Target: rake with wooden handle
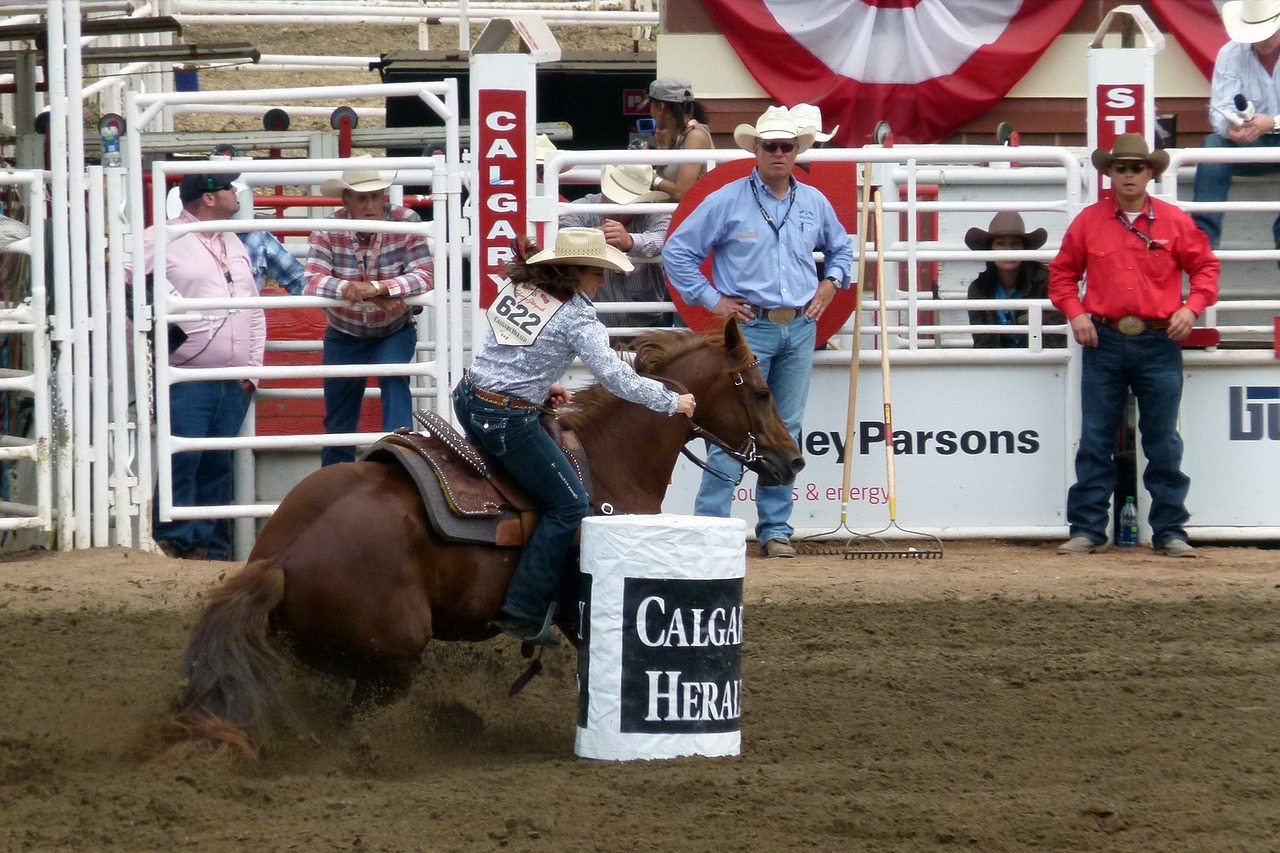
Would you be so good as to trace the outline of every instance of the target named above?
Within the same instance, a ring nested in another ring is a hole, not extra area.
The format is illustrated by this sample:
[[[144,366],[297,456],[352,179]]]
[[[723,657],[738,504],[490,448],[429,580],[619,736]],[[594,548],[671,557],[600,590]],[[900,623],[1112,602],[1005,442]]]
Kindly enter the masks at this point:
[[[870,220],[872,164],[866,161],[862,168],[861,201],[858,211],[858,243],[857,274],[852,285],[856,292],[853,333],[849,369],[849,383],[841,497],[840,521],[837,528],[796,541],[798,549],[805,554],[838,554],[844,552],[841,543],[823,542],[844,533],[857,537],[861,535],[848,528],[848,508],[851,479],[852,449],[856,426],[855,416],[861,346],[862,318],[869,224]]]
[[[845,550],[845,558],[941,558],[943,549],[942,542],[938,537],[900,527],[896,520],[896,496],[888,335],[889,329],[886,294],[885,259],[883,228],[883,206],[880,192],[876,191],[873,204],[876,228],[877,264],[877,287],[880,321],[880,358],[882,378],[889,524],[880,530],[867,534],[861,534],[849,542]],[[893,545],[888,544],[889,537],[894,540]],[[846,446],[846,459],[850,452]]]

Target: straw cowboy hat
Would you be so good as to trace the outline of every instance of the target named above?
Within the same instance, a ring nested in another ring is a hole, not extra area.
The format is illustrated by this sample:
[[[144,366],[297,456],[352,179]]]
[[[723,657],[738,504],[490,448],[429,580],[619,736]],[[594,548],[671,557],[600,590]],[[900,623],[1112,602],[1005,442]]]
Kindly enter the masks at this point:
[[[976,251],[985,251],[990,249],[992,243],[996,237],[1016,237],[1021,239],[1025,250],[1035,250],[1043,246],[1047,239],[1047,231],[1043,227],[1031,232],[1026,231],[1023,219],[1018,213],[1011,211],[1003,211],[995,214],[986,230],[976,227],[971,228],[965,233],[964,241],[969,248]]]
[[[1222,17],[1229,37],[1234,41],[1246,44],[1252,44],[1266,40],[1280,30],[1280,0],[1231,0],[1222,7]]]
[[[547,134],[536,134],[534,151],[535,155],[535,163],[539,164],[543,164],[547,156],[559,149],[557,147]]]
[[[1170,159],[1168,152],[1163,150],[1151,151],[1143,137],[1135,133],[1127,133],[1118,136],[1110,152],[1103,149],[1096,149],[1091,156],[1091,162],[1099,172],[1107,172],[1114,161],[1144,161],[1152,170],[1154,178],[1158,178],[1169,165]]]
[[[323,182],[320,190],[324,196],[340,198],[344,191],[367,192],[386,189],[391,186],[391,181],[384,180],[376,170],[365,168],[353,168],[344,171],[340,179],[329,179]]]
[[[813,127],[799,128],[787,109],[780,106],[770,106],[759,118],[754,126],[746,124],[739,124],[734,132],[735,143],[744,150],[754,152],[754,147],[757,140],[784,140],[795,139],[799,154],[813,145],[815,133]]]
[[[604,196],[610,201],[616,204],[648,203],[662,201],[669,198],[667,193],[650,189],[654,178],[654,167],[646,164],[624,164],[616,166],[604,166],[601,172],[601,188]]]
[[[822,118],[820,108],[815,105],[804,103],[793,106],[789,111],[791,117],[799,129],[813,129],[815,141],[823,143],[830,141],[839,130],[840,125],[836,125],[829,133],[822,133]]]
[[[558,231],[554,248],[545,249],[529,257],[526,261],[526,265],[553,264],[598,267],[619,272],[629,273],[634,269],[633,264],[622,252],[606,243],[604,234],[600,229],[569,227]]]

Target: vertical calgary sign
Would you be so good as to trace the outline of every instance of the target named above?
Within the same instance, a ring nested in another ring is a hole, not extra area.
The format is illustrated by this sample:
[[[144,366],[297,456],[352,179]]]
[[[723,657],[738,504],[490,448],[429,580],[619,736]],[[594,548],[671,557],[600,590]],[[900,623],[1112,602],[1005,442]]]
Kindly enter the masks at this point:
[[[477,158],[476,184],[473,188],[478,233],[472,261],[478,272],[479,308],[483,310],[493,303],[499,288],[505,283],[505,268],[513,255],[511,241],[527,232],[529,91],[481,88],[478,92],[475,114],[474,150]]]

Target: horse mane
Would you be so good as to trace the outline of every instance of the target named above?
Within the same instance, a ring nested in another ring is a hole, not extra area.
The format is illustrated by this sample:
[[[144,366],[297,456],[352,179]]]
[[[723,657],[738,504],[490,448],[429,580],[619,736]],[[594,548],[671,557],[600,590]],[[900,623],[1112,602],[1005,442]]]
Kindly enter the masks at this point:
[[[724,345],[723,333],[705,335],[686,330],[656,330],[644,333],[635,339],[629,348],[619,348],[619,358],[633,357],[632,365],[638,374],[651,376],[658,374],[675,359],[692,351]],[[573,407],[561,416],[568,429],[578,431],[585,424],[601,416],[619,399],[597,382],[575,393]]]

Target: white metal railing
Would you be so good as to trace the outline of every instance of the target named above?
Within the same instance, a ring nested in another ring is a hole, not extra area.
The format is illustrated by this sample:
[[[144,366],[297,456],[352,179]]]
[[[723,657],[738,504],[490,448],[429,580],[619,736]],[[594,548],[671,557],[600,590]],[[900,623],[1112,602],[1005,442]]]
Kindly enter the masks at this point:
[[[30,235],[8,249],[29,255],[30,296],[18,302],[0,306],[0,330],[12,341],[21,341],[22,363],[0,367],[0,391],[6,395],[31,397],[32,417],[30,428],[22,433],[6,432],[0,436],[0,461],[4,462],[5,496],[0,502],[0,538],[16,530],[38,530],[53,534],[55,519],[53,495],[54,467],[66,463],[67,454],[54,452],[52,352],[49,335],[48,294],[46,289],[44,175],[37,171],[0,172],[0,186],[20,188],[29,218]],[[18,500],[9,490],[29,480],[31,500]],[[72,439],[62,429],[56,439],[64,448]],[[22,477],[11,476],[16,468],[23,468]]]
[[[1205,212],[1266,214],[1274,217],[1280,214],[1280,198],[1260,201],[1239,201],[1199,202],[1178,197],[1178,172],[1182,166],[1194,166],[1201,163],[1268,164],[1280,172],[1280,147],[1240,147],[1236,148],[1201,148],[1169,149],[1170,163],[1161,179],[1160,190],[1162,195],[1189,213]],[[1280,247],[1258,249],[1217,249],[1216,254],[1220,261],[1231,263],[1257,261],[1280,262]]]
[[[451,350],[447,330],[451,315],[462,311],[449,303],[460,268],[447,236],[463,234],[460,197],[462,184],[456,81],[215,93],[188,92],[130,96],[127,107],[129,127],[139,134],[164,111],[180,104],[197,105],[214,98],[245,103],[273,103],[338,96],[395,95],[419,97],[445,121],[446,155],[433,158],[362,158],[360,166],[393,173],[395,182],[431,185],[435,215],[428,223],[360,222],[313,218],[287,218],[289,230],[341,228],[373,232],[430,234],[435,265],[435,291],[407,302],[426,309],[429,323],[419,324],[418,353],[432,355],[407,365],[269,366],[252,371],[263,379],[342,376],[403,375],[415,377],[415,396],[431,396],[430,409],[449,412],[448,393],[462,366],[461,354]],[[182,450],[236,449],[236,482],[254,483],[253,450],[284,447],[311,450],[322,446],[369,443],[382,434],[252,436],[252,413],[239,439],[185,439],[169,435],[168,387],[175,382],[243,378],[239,368],[174,369],[162,357],[154,364],[157,488],[155,499],[160,520],[220,517],[246,520],[237,524],[237,549],[244,552],[251,537],[251,518],[270,515],[275,505],[237,499],[236,505],[217,507],[174,507],[168,460]],[[168,325],[192,312],[329,306],[338,303],[317,297],[189,299],[168,296],[169,287],[161,285],[166,242],[191,231],[217,232],[277,229],[280,219],[236,220],[157,226],[154,243],[155,293],[153,306],[144,305],[140,265],[135,266],[134,317],[139,318],[133,344],[145,350],[145,334],[154,321],[156,353],[167,353]],[[191,173],[239,173],[248,184],[315,184],[352,166],[350,159],[293,159],[156,162],[152,166],[152,198],[144,200],[140,181],[129,185],[131,219],[140,222],[144,205],[163,211],[167,176]],[[150,382],[142,365],[135,364],[139,399],[151,399]],[[151,472],[139,472],[138,484],[148,506]],[[127,152],[133,169],[141,170],[141,145],[132,145]],[[132,237],[134,258],[142,258],[142,235],[139,229]],[[150,442],[141,429],[138,436],[140,462],[151,456],[141,446]],[[276,389],[262,389],[264,399],[276,395]],[[279,396],[296,396],[282,388]],[[149,518],[141,522],[149,534]]]
[[[969,264],[1007,258],[1049,262],[1056,252],[1051,248],[1017,252],[978,252],[953,242],[919,239],[914,228],[921,214],[992,212],[1003,210],[1054,212],[1061,215],[1065,225],[1084,204],[1083,171],[1077,156],[1067,149],[1054,147],[952,146],[906,146],[889,148],[816,149],[801,156],[801,162],[873,162],[873,183],[884,188],[905,187],[905,200],[898,200],[895,192],[882,203],[885,214],[904,214],[907,230],[900,234],[896,217],[885,217],[885,243],[868,242],[868,274],[872,274],[880,251],[886,263],[906,267],[907,288],[890,287],[888,307],[897,317],[890,327],[895,347],[910,349],[939,347],[941,334],[993,331],[987,327],[968,325],[966,311],[1025,306],[1029,311],[1028,326],[1000,326],[999,332],[1028,332],[1030,352],[1040,351],[1044,334],[1064,332],[1063,326],[1042,326],[1043,312],[1049,308],[1047,300],[1003,301],[999,307],[988,302],[947,298],[945,307],[918,279],[919,266],[926,262],[962,261]],[[648,203],[639,205],[589,204],[559,201],[561,184],[599,183],[599,166],[637,162],[659,166],[694,162],[712,167],[720,163],[751,159],[751,154],[738,150],[659,151],[629,149],[625,151],[556,151],[545,158],[543,191],[530,202],[531,219],[548,222],[547,242],[554,240],[558,216],[567,212],[622,213],[675,211],[675,203]],[[915,190],[920,183],[944,185],[985,182],[988,177],[1003,185],[1051,185],[1058,195],[1035,200],[925,200]],[[661,313],[675,309],[671,302],[652,303],[602,303],[596,307],[603,314],[642,311]],[[944,324],[921,320],[921,315],[945,310],[964,320]],[[875,348],[875,329],[864,329],[864,347]],[[636,334],[639,328],[614,328],[610,333],[616,336]],[[873,297],[865,308],[874,322],[879,307]],[[988,164],[1019,162],[1019,169],[993,169]],[[853,330],[848,323],[839,331],[846,340]],[[850,196],[859,192],[855,182],[848,189]]]

